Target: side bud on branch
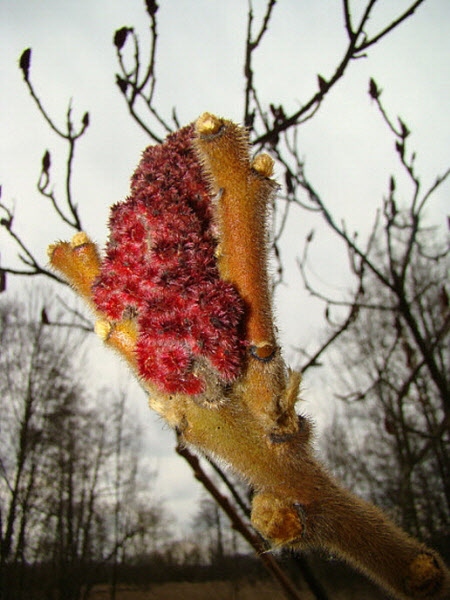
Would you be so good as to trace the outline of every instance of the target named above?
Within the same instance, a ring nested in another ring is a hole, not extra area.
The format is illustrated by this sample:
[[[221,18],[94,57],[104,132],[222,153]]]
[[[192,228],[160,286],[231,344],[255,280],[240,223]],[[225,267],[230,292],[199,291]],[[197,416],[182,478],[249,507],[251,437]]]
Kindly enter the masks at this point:
[[[439,556],[398,529],[378,509],[352,495],[331,478],[314,457],[310,441],[310,423],[295,411],[301,377],[286,368],[276,339],[267,274],[267,215],[269,202],[278,187],[272,179],[273,162],[266,154],[251,160],[246,130],[206,112],[192,125],[172,134],[164,144],[146,149],[132,180],[130,198],[112,207],[109,239],[103,259],[85,234],[77,234],[71,243],[54,244],[49,248],[50,262],[98,312],[97,334],[125,357],[148,390],[150,406],[163,416],[178,433],[181,440],[210,455],[219,457],[241,474],[255,489],[251,522],[273,545],[297,548],[318,547],[337,552],[401,598],[447,599],[450,576]]]

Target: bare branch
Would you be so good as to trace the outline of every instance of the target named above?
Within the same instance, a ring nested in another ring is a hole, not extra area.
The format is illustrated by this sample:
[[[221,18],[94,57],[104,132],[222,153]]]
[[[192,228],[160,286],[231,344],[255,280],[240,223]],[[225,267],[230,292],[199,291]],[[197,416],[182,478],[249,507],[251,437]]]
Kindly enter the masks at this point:
[[[0,224],[21,251],[18,256],[22,263],[31,268],[25,270],[4,266],[1,267],[1,272],[15,275],[26,276],[44,275],[64,285],[68,285],[66,282],[52,271],[40,265],[38,261],[22,239],[14,230],[12,226],[13,220],[13,213],[2,203],[0,203],[0,209],[4,210],[7,216],[7,217],[0,220]]]
[[[252,67],[252,57],[253,53],[258,47],[261,42],[264,35],[267,31],[270,19],[276,0],[268,0],[266,11],[260,30],[256,37],[253,40],[252,35],[253,13],[251,0],[249,0],[249,4],[247,22],[247,29],[246,48],[244,68],[244,73],[246,80],[246,84],[244,104],[244,125],[252,127],[254,119],[254,113],[250,109],[250,103],[253,96],[256,102],[256,91],[253,85],[253,79],[254,75]]]
[[[360,57],[362,52],[374,44],[397,27],[413,14],[416,8],[424,0],[419,0],[409,9],[378,34],[368,41],[364,28],[369,20],[372,9],[378,0],[369,0],[359,24],[354,32],[351,27],[349,6],[347,1],[343,1],[344,20],[349,39],[349,44],[341,60],[332,75],[327,78],[322,78],[318,91],[298,110],[281,121],[277,122],[263,134],[253,140],[253,145],[262,146],[267,143],[271,143],[278,138],[279,134],[299,124],[302,118],[312,110],[316,111],[329,91],[342,77],[351,61]],[[362,37],[362,42],[358,40]]]
[[[350,238],[343,228],[337,225],[333,217],[318,194],[307,180],[303,179],[301,182],[301,186],[307,191],[311,201],[316,204],[326,222],[337,235],[343,239],[349,249],[357,255],[376,276],[386,287],[391,288],[392,284],[391,283],[367,255],[365,251],[360,249],[356,244],[356,242]]]
[[[419,204],[418,208],[418,212],[422,211],[426,203],[430,198],[431,196],[436,190],[450,175],[450,167],[441,175],[436,177],[435,181],[425,193],[422,198],[421,202]]]
[[[31,50],[27,48],[22,55],[20,63],[21,68],[24,74],[24,80],[31,96],[41,114],[54,133],[59,137],[67,142],[68,146],[68,155],[66,163],[66,173],[65,180],[66,196],[65,200],[69,211],[70,217],[66,217],[59,206],[53,193],[48,193],[46,188],[49,182],[48,176],[49,166],[43,163],[41,174],[38,183],[38,189],[43,195],[51,200],[53,206],[64,222],[76,230],[81,232],[82,228],[77,208],[73,201],[71,187],[72,174],[74,155],[76,143],[79,138],[83,136],[89,124],[89,114],[86,112],[83,117],[79,129],[75,131],[71,116],[72,111],[71,102],[68,107],[66,118],[66,130],[58,127],[45,109],[31,82],[29,73],[30,65]],[[22,57],[29,51],[29,57],[26,71],[22,65]],[[47,177],[43,177],[46,173]]]
[[[350,9],[349,4],[349,0],[343,0],[343,7],[345,24],[347,32],[349,38],[351,40],[354,35],[353,29],[352,27]]]
[[[424,0],[417,0],[414,4],[388,26],[379,33],[370,39],[365,40],[360,46],[360,50],[362,51],[375,44],[386,35],[390,32],[397,27],[408,18],[413,15],[418,6],[424,2]]]
[[[167,122],[154,107],[153,100],[156,84],[155,68],[157,43],[158,38],[156,13],[158,8],[155,2],[155,10],[147,10],[150,20],[150,43],[148,64],[141,80],[139,76],[141,64],[139,41],[133,28],[123,27],[115,32],[114,41],[121,73],[116,75],[116,82],[126,102],[129,111],[132,117],[154,142],[161,143],[163,138],[154,131],[139,114],[138,101],[142,102],[158,124],[164,129],[165,133],[170,133],[172,129]],[[133,40],[134,50],[134,62],[130,69],[126,67],[122,51],[130,34]]]
[[[309,368],[313,367],[318,366],[318,360],[323,353],[337,340],[339,336],[347,330],[350,325],[355,319],[358,312],[358,306],[354,303],[350,308],[349,313],[347,317],[343,322],[339,328],[331,334],[328,338],[316,351],[309,359],[307,363],[306,363],[300,367],[300,372],[305,373]]]

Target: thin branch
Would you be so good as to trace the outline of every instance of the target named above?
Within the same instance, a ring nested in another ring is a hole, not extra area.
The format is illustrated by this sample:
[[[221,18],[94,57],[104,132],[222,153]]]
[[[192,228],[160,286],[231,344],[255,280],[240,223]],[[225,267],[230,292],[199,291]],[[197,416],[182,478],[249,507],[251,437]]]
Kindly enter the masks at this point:
[[[275,123],[272,127],[253,141],[253,145],[263,145],[271,142],[278,138],[279,134],[299,124],[301,117],[309,113],[312,108],[317,109],[330,90],[342,77],[351,61],[360,57],[361,53],[397,27],[413,14],[415,9],[424,0],[419,0],[409,9],[387,27],[377,34],[369,41],[364,34],[364,29],[370,17],[371,11],[378,0],[370,0],[367,5],[357,29],[353,31],[350,24],[350,15],[348,2],[343,2],[344,21],[349,38],[349,44],[341,60],[337,66],[333,74],[327,79],[322,79],[322,84],[317,92],[298,110],[283,120]],[[362,35],[363,39],[360,44],[358,41]]]
[[[82,228],[77,208],[73,201],[71,187],[72,174],[74,155],[76,143],[79,138],[83,136],[89,124],[89,115],[86,111],[81,121],[79,129],[75,131],[71,116],[72,109],[70,101],[66,117],[66,130],[58,127],[45,109],[30,80],[30,71],[31,49],[27,49],[22,54],[20,61],[20,67],[23,73],[25,83],[33,100],[42,116],[55,134],[68,143],[68,156],[66,162],[66,174],[65,178],[66,202],[71,218],[64,216],[63,212],[57,205],[56,199],[52,192],[50,196],[46,193],[46,188],[49,182],[48,172],[50,165],[50,156],[47,152],[44,156],[43,166],[38,182],[38,190],[45,196],[50,199],[59,216],[63,219],[64,222],[76,230],[81,232]],[[45,172],[47,176],[45,184],[41,183]]]
[[[340,300],[329,297],[320,292],[310,284],[309,280],[306,273],[306,268],[308,252],[308,248],[312,240],[312,236],[311,234],[306,238],[302,259],[297,258],[297,264],[299,268],[305,288],[310,293],[315,297],[325,302],[329,305],[347,307],[351,307],[355,305],[355,299],[347,300]],[[358,301],[357,306],[358,308],[362,308],[389,312],[396,309],[396,305],[388,305],[384,303],[373,303]],[[365,264],[367,261],[361,261]]]
[[[79,323],[74,323],[58,321],[51,321],[49,320],[46,324],[53,327],[69,328],[76,329],[87,332],[88,333],[92,333],[94,332],[94,328],[93,326],[89,327],[81,324]]]
[[[434,432],[430,434],[430,438],[414,456],[414,462],[411,466],[411,471],[415,465],[419,464],[424,458],[436,442],[436,439],[438,439],[449,429],[450,423],[450,415],[446,414],[439,425],[435,428]]]
[[[7,219],[0,219],[0,225],[14,241],[23,253],[18,252],[18,256],[22,263],[30,267],[28,270],[24,270],[5,266],[1,266],[1,272],[16,275],[27,276],[44,275],[64,285],[68,285],[66,282],[52,271],[41,266],[37,260],[21,238],[12,228],[13,218],[12,212],[2,203],[0,203],[0,209],[3,209],[7,215]]]
[[[77,208],[73,201],[71,185],[73,164],[75,149],[75,143],[79,136],[72,136],[72,130],[73,128],[71,118],[71,105],[69,104],[67,115],[67,129],[70,137],[68,138],[69,148],[68,157],[66,163],[66,168],[67,168],[65,181],[66,185],[66,200],[74,220],[73,223],[73,227],[78,231],[82,230],[81,222],[80,221]],[[81,130],[84,132],[85,127]]]
[[[348,0],[343,0],[343,9],[344,15],[345,25],[349,39],[351,39],[354,35],[353,29],[352,27],[350,9]]]
[[[64,300],[61,296],[57,295],[56,298],[59,303],[63,306],[65,310],[81,320],[85,322],[85,326],[89,328],[89,331],[92,331],[93,329],[91,321],[87,318],[79,311],[74,308],[69,306]]]
[[[350,325],[355,319],[357,315],[358,311],[358,307],[354,304],[350,309],[349,313],[347,317],[340,327],[334,332],[330,336],[320,347],[314,354],[314,355],[309,358],[308,362],[300,367],[301,373],[305,373],[308,369],[312,367],[317,366],[319,357],[328,349],[330,345],[336,341],[339,336],[347,330]]]
[[[268,27],[271,16],[272,11],[276,3],[276,0],[268,0],[266,11],[259,33],[256,38],[252,43],[253,47],[256,48],[260,43],[264,35],[268,29]]]
[[[442,174],[444,175],[437,176],[435,181],[425,193],[423,196],[421,201],[418,207],[418,212],[422,211],[426,203],[430,197],[435,191],[450,175],[450,167]]]
[[[230,480],[226,474],[212,458],[208,456],[205,456],[206,460],[210,463],[214,470],[220,478],[225,484],[228,489],[232,495],[237,504],[247,518],[250,518],[251,509],[245,502],[237,491],[235,486]]]
[[[37,106],[39,111],[51,129],[60,137],[67,139],[67,134],[64,133],[64,131],[57,127],[45,109],[39,98],[35,92],[30,80],[28,74],[24,79],[30,94]]]
[[[276,0],[269,0],[266,7],[266,10],[260,30],[255,39],[252,39],[252,33],[253,13],[251,1],[249,0],[249,5],[247,23],[247,28],[246,47],[244,69],[244,73],[246,80],[246,84],[244,106],[244,123],[247,127],[252,125],[253,117],[250,111],[250,102],[252,96],[256,98],[256,91],[253,85],[253,79],[254,73],[252,67],[252,57],[253,53],[257,48],[261,42],[264,35],[268,29],[270,19]]]
[[[251,66],[251,55],[252,51],[251,36],[251,31],[253,16],[251,1],[249,1],[247,28],[246,49],[246,54],[244,68],[244,73],[246,80],[246,82],[244,112],[244,123],[247,127],[251,124],[250,111],[250,98],[253,88],[253,72]]]
[[[42,169],[37,184],[37,188],[39,193],[50,201],[53,208],[61,220],[63,222],[79,231],[81,226],[77,213],[76,218],[74,221],[66,217],[66,216],[59,206],[53,190],[47,191],[50,184],[50,165],[45,165],[46,161],[50,162],[50,155],[48,151],[44,155]],[[69,198],[71,198],[70,187],[70,183],[66,183],[66,190],[69,194]],[[70,151],[69,160],[73,161],[73,151]],[[70,177],[71,175],[72,168],[70,165]]]
[[[167,122],[154,107],[153,100],[156,84],[155,70],[157,42],[158,37],[156,13],[158,8],[155,2],[153,10],[147,10],[150,20],[150,39],[149,58],[145,73],[140,81],[139,76],[141,64],[139,41],[133,28],[124,27],[116,31],[114,38],[121,74],[116,75],[117,84],[126,102],[130,114],[138,124],[151,138],[155,143],[160,143],[164,140],[142,119],[137,108],[137,101],[141,100],[150,113],[167,134],[173,130]],[[130,33],[134,44],[134,63],[130,70],[126,68],[122,51]]]
[[[365,40],[363,44],[361,44],[360,49],[365,50],[376,43],[385,36],[398,26],[409,17],[413,15],[418,6],[426,0],[417,0],[414,4],[399,17],[395,20],[388,26],[379,33],[369,40]]]

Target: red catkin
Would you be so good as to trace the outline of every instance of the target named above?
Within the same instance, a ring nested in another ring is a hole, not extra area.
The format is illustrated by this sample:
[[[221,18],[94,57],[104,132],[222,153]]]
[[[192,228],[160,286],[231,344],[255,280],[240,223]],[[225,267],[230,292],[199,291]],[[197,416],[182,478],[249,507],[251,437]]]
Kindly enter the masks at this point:
[[[169,136],[164,144],[147,148],[132,178],[130,198],[112,207],[109,225],[110,233],[99,276],[93,286],[93,298],[98,309],[114,321],[133,316],[137,319],[139,333],[136,349],[139,374],[165,392],[195,395],[204,391],[204,382],[195,368],[199,360],[213,369],[225,383],[233,382],[241,374],[245,353],[243,334],[244,304],[233,285],[220,279],[215,256],[216,241],[213,232],[211,198],[197,158],[192,146],[193,127],[189,126]]]

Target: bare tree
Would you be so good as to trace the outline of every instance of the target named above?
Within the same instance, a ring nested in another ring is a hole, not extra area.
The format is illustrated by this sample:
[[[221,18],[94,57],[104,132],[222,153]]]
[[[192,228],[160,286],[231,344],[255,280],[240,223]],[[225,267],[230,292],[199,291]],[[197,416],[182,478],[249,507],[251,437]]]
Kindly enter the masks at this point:
[[[49,430],[53,427],[52,415],[80,395],[80,388],[70,375],[71,354],[77,342],[61,335],[57,340],[42,321],[37,321],[31,317],[32,309],[26,310],[20,304],[3,302],[1,306],[2,372],[1,379],[2,397],[1,410],[2,414],[1,457],[1,579],[7,579],[7,571],[14,572],[27,561],[35,557],[39,543],[41,516],[46,509],[46,493],[42,495],[43,483],[48,478],[47,461],[54,443],[49,436]],[[4,583],[3,590],[8,589]]]
[[[194,531],[198,531],[206,545],[207,560],[214,562],[222,560],[225,554],[224,533],[224,527],[219,507],[212,499],[206,497],[200,501],[200,506],[197,514],[194,519],[193,526]]]
[[[307,240],[303,257],[299,264],[306,288],[326,303],[326,314],[335,331],[343,329],[334,323],[332,313],[347,308],[349,316],[341,340],[333,346],[345,359],[337,358],[343,389],[340,397],[348,404],[348,413],[355,422],[366,422],[367,432],[364,450],[367,461],[353,481],[369,487],[373,499],[397,512],[403,526],[417,536],[437,540],[437,533],[446,536],[449,504],[448,453],[448,369],[449,363],[448,340],[450,317],[446,284],[448,277],[448,244],[442,227],[428,225],[425,212],[443,182],[449,177],[449,169],[424,190],[415,166],[415,153],[408,149],[409,128],[400,117],[394,123],[381,103],[381,93],[375,81],[370,80],[369,91],[394,139],[400,166],[407,176],[411,189],[409,201],[405,191],[397,189],[396,176],[390,175],[387,193],[365,249],[358,245],[357,239],[338,226],[320,199],[312,196],[330,227],[341,237],[348,249],[351,269],[355,281],[353,294],[349,299],[331,298],[312,286],[308,278],[308,249],[312,239]]]
[[[357,472],[347,469],[354,485],[362,486],[372,499],[396,514],[403,527],[416,536],[433,541],[444,550],[449,518],[449,458],[448,413],[446,400],[427,367],[428,362],[434,364],[442,381],[446,381],[449,361],[448,344],[449,319],[446,282],[448,278],[447,251],[438,244],[439,237],[433,229],[429,229],[419,223],[417,237],[409,254],[405,280],[405,294],[408,298],[406,317],[405,307],[378,279],[368,274],[361,283],[364,290],[357,316],[334,349],[334,359],[339,369],[342,391],[339,397],[345,401],[344,416],[349,419],[345,435],[355,454]],[[405,237],[408,231],[408,213],[395,208],[395,223],[391,227],[389,247],[381,247],[381,231],[375,239],[371,257],[385,273],[389,272],[389,265],[398,262],[405,253]],[[336,426],[346,427],[338,420],[326,448],[333,465],[342,458],[342,451],[336,443]],[[420,346],[405,317],[417,323],[424,343]],[[358,459],[363,453],[364,461]]]
[[[145,496],[147,512],[152,510],[153,500],[149,494],[152,478],[146,477],[139,463],[139,431],[125,414],[126,395],[105,390],[94,405],[78,380],[76,358],[83,335],[73,330],[49,327],[42,315],[43,294],[35,294],[28,308],[19,302],[3,301],[0,305],[1,370],[0,503],[1,546],[0,583],[3,598],[28,598],[34,579],[28,565],[35,564],[52,570],[43,588],[63,599],[79,598],[82,587],[87,591],[92,583],[92,565],[115,565],[119,554],[123,558],[126,554],[126,546],[148,525],[142,522],[140,503]],[[162,520],[164,511],[154,509],[156,523]],[[117,428],[107,428],[106,423],[116,420]]]

